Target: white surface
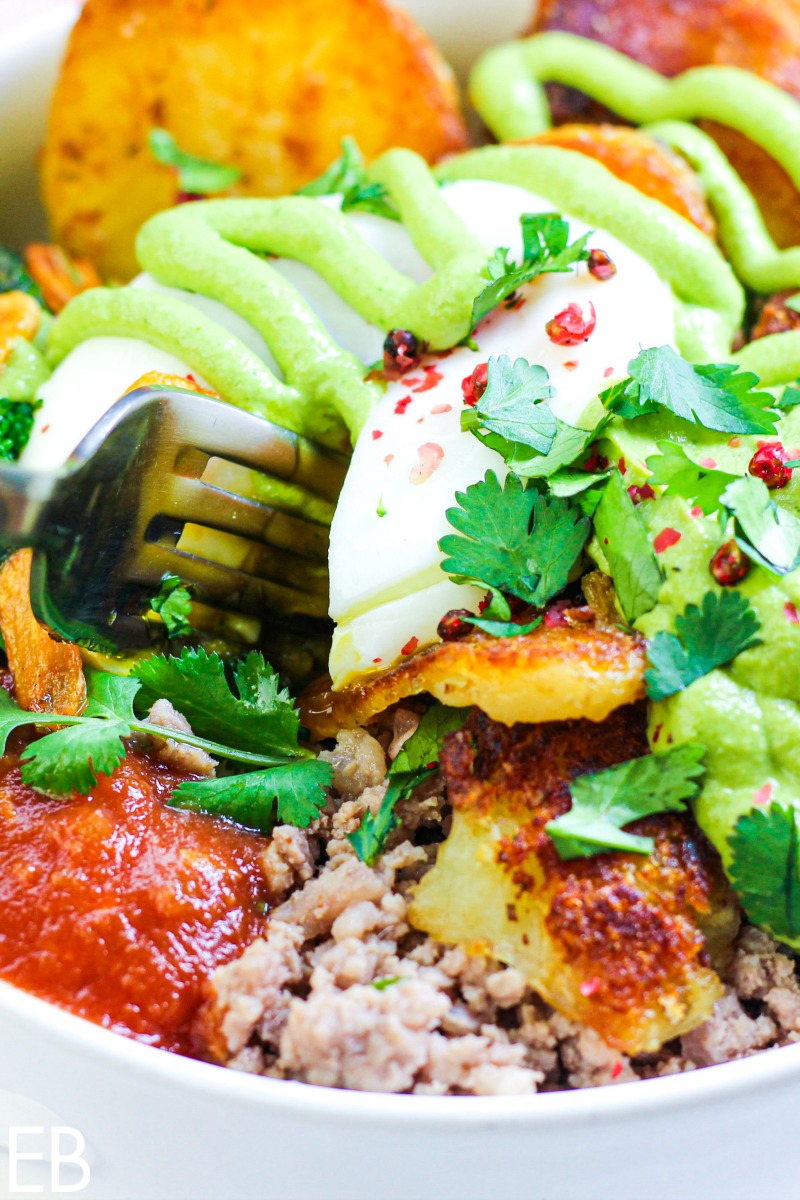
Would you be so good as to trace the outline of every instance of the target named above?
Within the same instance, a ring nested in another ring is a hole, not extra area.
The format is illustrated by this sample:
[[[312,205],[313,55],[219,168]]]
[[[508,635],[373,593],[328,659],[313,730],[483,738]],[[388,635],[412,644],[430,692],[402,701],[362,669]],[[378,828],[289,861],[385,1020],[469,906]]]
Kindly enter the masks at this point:
[[[800,1105],[800,1045],[684,1076],[582,1092],[507,1099],[435,1099],[343,1093],[249,1077],[173,1057],[126,1041],[0,984],[0,1198],[9,1196],[4,1151],[11,1124],[57,1118],[86,1135],[93,1179],[78,1195],[86,1200],[495,1200],[757,1200],[791,1200],[798,1195],[796,1114]],[[55,25],[44,24],[37,39],[0,40],[0,177],[21,195],[33,191],[31,168],[60,34]],[[25,114],[30,139],[13,172],[6,149],[16,138],[20,111]],[[37,1181],[44,1196],[53,1196],[41,1163]]]

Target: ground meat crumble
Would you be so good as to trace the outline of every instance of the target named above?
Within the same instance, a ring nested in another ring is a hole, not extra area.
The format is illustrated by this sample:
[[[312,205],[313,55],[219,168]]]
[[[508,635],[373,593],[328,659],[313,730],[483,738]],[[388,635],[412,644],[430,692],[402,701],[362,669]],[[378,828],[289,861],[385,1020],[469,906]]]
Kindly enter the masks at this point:
[[[431,1095],[525,1095],[538,1091],[596,1086],[666,1075],[728,1061],[800,1039],[800,984],[795,959],[764,932],[746,925],[740,934],[724,980],[727,989],[708,1022],[653,1054],[631,1059],[606,1044],[596,1032],[553,1011],[527,985],[522,973],[493,959],[443,945],[411,928],[406,921],[408,891],[430,866],[448,827],[448,808],[437,776],[397,810],[402,822],[373,869],[358,860],[346,836],[384,799],[386,766],[418,724],[418,713],[400,708],[378,736],[359,730],[341,733],[335,748],[322,756],[334,766],[334,792],[317,822],[307,831],[278,826],[261,861],[273,904],[266,932],[236,960],[215,972],[199,1030],[213,1060],[240,1070],[338,1088]]]

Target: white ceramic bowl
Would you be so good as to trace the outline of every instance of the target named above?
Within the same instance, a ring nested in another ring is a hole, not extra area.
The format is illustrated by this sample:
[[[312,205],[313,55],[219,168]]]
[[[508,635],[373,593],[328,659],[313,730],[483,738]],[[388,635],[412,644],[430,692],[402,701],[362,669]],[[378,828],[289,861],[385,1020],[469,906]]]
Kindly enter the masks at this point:
[[[532,1200],[780,1200],[800,1195],[795,1139],[800,1098],[800,1045],[687,1075],[596,1090],[518,1098],[423,1098],[342,1092],[246,1076],[136,1045],[0,983],[0,1196],[76,1194],[91,1200],[482,1200],[511,1196]],[[35,195],[35,163],[49,92],[71,17],[61,10],[0,38],[0,240],[19,240],[39,230]],[[462,57],[481,44],[489,23],[481,0],[416,0],[421,19]],[[510,34],[527,4],[496,2],[490,9],[493,35]],[[59,1126],[79,1131],[88,1167],[50,1164],[52,1145],[68,1155],[77,1137]],[[17,1147],[16,1186],[11,1171],[8,1145]]]

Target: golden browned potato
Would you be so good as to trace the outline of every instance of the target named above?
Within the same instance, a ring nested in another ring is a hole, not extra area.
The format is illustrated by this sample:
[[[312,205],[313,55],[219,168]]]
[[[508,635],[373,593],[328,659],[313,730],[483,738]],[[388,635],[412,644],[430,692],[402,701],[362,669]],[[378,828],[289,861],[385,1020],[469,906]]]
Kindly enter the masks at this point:
[[[694,67],[712,64],[740,67],[766,79],[800,99],[800,0],[664,0],[542,0],[531,32],[560,30],[601,41],[669,77]],[[759,200],[773,235],[781,246],[800,243],[800,203],[795,189],[785,172],[759,148],[734,131],[709,123],[704,126],[717,140]],[[610,114],[579,93],[557,85],[548,89],[556,122],[606,120]]]
[[[529,635],[501,639],[477,633],[462,640],[439,643],[419,652],[397,666],[333,692],[328,679],[306,691],[300,699],[302,722],[319,738],[334,736],[338,729],[367,724],[387,708],[408,696],[429,693],[450,707],[477,705],[492,717],[509,725],[519,721],[555,721],[579,717],[601,722],[613,709],[644,697],[644,642],[614,627],[580,625],[538,629]]]
[[[490,954],[516,967],[552,1006],[572,1019],[591,1026],[610,1044],[631,1055],[651,1051],[706,1020],[724,990],[714,967],[723,965],[738,927],[738,912],[716,854],[688,816],[672,814],[637,821],[630,829],[656,840],[651,856],[615,852],[562,862],[545,830],[546,823],[570,808],[569,783],[576,775],[600,770],[647,752],[643,705],[621,708],[601,724],[579,721],[505,727],[475,711],[461,730],[446,740],[441,763],[454,813],[452,827],[434,866],[411,893],[410,922],[442,942],[460,944],[469,952]]]
[[[147,135],[154,126],[168,129],[181,148],[197,156],[238,167],[243,171],[235,195],[287,194],[321,173],[339,153],[342,137],[352,135],[368,159],[395,145],[410,147],[431,161],[465,146],[466,135],[451,74],[433,46],[407,16],[376,0],[123,0],[88,0],[73,32],[53,102],[42,167],[43,191],[55,238],[71,253],[91,259],[106,276],[128,278],[136,271],[133,236],[146,217],[177,202],[176,182],[170,169],[152,160]]]

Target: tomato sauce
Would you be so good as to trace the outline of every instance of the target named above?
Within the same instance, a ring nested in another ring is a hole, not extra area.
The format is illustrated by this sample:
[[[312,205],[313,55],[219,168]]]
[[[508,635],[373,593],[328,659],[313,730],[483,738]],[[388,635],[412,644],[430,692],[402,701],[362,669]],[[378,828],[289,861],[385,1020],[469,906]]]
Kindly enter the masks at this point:
[[[89,796],[56,801],[39,795],[21,781],[17,757],[8,754],[0,760],[0,976],[23,989],[116,1031],[173,1051],[197,1055],[204,1052],[193,1033],[193,1023],[203,999],[205,981],[216,967],[233,959],[263,929],[265,890],[257,859],[266,840],[214,819],[165,807],[165,798],[186,776],[132,751],[113,776],[102,778]]]

